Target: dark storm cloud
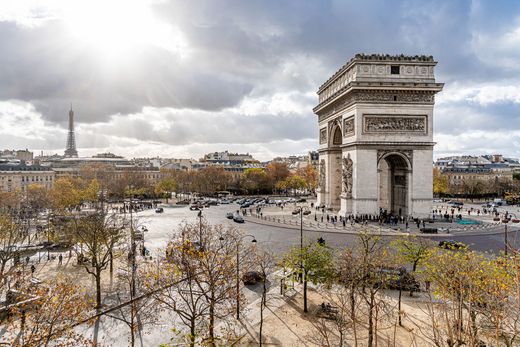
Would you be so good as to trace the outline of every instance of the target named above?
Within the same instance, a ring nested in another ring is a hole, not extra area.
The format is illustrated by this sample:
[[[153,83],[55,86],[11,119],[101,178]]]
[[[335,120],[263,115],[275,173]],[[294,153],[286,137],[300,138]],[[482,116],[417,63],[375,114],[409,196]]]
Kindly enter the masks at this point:
[[[0,100],[18,99],[30,102],[49,124],[58,123],[64,127],[69,103],[73,102],[79,124],[93,123],[92,127],[104,134],[177,145],[192,143],[227,143],[266,142],[285,139],[298,140],[316,136],[316,119],[311,110],[317,99],[312,96],[320,84],[356,53],[422,54],[433,55],[438,62],[436,80],[465,89],[475,84],[516,85],[520,66],[520,34],[515,37],[515,30],[520,28],[520,4],[510,1],[413,1],[409,0],[329,1],[272,0],[186,1],[158,1],[152,9],[159,20],[177,27],[185,37],[188,50],[186,57],[152,46],[132,53],[131,62],[105,62],[98,52],[72,39],[60,19],[32,28],[19,27],[13,22],[0,22]],[[442,134],[457,134],[479,130],[496,131],[520,126],[518,119],[519,103],[508,100],[483,104],[462,96],[437,105],[435,129]],[[274,102],[273,96],[297,92],[299,102],[307,108],[297,114],[293,111],[267,112],[265,107],[252,114],[243,112],[244,104]],[[159,130],[153,123],[161,120],[136,116],[145,113],[145,107],[173,109],[164,113],[165,126]],[[459,92],[447,87],[444,93]],[[460,121],[453,125],[454,116]]]

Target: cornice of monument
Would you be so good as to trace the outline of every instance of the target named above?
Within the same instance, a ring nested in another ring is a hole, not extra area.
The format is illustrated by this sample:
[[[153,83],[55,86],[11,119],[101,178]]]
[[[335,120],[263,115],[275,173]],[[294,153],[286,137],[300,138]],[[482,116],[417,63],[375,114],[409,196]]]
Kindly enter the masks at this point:
[[[408,56],[403,54],[399,55],[379,54],[370,54],[358,53],[346,63],[338,70],[324,83],[319,87],[318,92],[319,93],[335,80],[344,72],[350,68],[350,67],[359,62],[374,63],[388,62],[392,63],[407,64],[417,64],[434,66],[438,62],[434,60],[433,56],[421,55]]]
[[[426,104],[430,105],[434,103],[434,96],[438,91],[442,90],[444,84],[440,83],[431,84],[427,87],[420,87],[417,89],[404,88],[405,84],[398,85],[393,82],[391,86],[387,86],[381,83],[363,83],[353,87],[349,86],[339,91],[338,94],[315,107],[313,110],[319,117],[321,121],[336,113],[341,111],[356,103],[397,104]],[[394,94],[399,99],[393,100]]]

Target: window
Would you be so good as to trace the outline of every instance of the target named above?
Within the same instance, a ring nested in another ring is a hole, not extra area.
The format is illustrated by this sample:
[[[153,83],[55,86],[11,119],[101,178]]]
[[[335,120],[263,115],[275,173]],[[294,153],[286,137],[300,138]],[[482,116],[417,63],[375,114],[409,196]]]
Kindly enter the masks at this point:
[[[396,65],[392,65],[391,68],[391,74],[400,74],[400,66]]]

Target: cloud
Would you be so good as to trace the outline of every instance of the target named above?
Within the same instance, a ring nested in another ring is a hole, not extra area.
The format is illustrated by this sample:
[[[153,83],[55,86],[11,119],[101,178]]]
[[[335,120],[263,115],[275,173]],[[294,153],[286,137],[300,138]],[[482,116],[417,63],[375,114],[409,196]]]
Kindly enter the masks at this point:
[[[438,1],[369,1],[229,0],[225,1],[135,0],[125,6],[118,0],[109,3],[97,0],[73,2],[62,0],[8,0],[3,2],[0,17],[0,115],[2,123],[2,145],[9,147],[62,150],[65,140],[67,113],[71,102],[76,112],[78,146],[88,153],[110,149],[121,154],[189,156],[212,150],[243,149],[264,156],[316,149],[317,120],[311,109],[317,102],[316,89],[355,53],[432,54],[438,61],[436,73],[438,82],[446,82],[445,90],[438,96],[434,119],[439,151],[493,149],[516,153],[517,136],[511,131],[519,127],[520,5],[513,1],[501,3],[475,0],[470,2]],[[487,132],[494,134],[507,133],[508,140],[493,148],[493,140],[483,147],[477,144],[473,135]],[[147,37],[150,18],[155,24]],[[92,28],[92,32],[78,32],[78,28]]]

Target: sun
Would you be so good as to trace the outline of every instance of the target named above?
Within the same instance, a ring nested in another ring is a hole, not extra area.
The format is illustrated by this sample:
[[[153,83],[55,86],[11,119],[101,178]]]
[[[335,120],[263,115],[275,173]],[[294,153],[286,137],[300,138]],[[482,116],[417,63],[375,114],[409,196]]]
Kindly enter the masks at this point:
[[[75,39],[98,51],[105,56],[121,57],[131,54],[136,50],[148,46],[155,46],[183,56],[186,52],[186,42],[181,32],[170,24],[162,22],[153,16],[150,1],[142,0],[83,0],[67,2],[69,6],[65,8],[63,15],[66,25]]]

